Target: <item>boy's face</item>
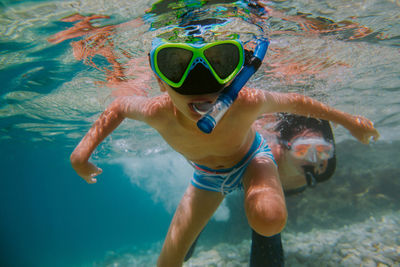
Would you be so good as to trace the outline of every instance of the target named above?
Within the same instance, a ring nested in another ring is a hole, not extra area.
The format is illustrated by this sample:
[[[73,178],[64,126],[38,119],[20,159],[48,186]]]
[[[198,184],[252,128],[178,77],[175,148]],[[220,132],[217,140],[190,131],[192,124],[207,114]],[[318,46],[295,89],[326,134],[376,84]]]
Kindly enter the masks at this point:
[[[224,88],[231,83],[242,68],[244,63],[244,49],[242,43],[237,40],[228,40],[211,43],[198,43],[194,44],[178,43],[167,43],[162,40],[156,39],[153,47],[149,54],[150,64],[160,86],[161,90],[168,93],[177,109],[186,117],[194,121],[199,120],[212,106]]]
[[[149,60],[153,71],[162,81],[176,92],[182,95],[212,95],[221,91],[229,83],[233,80],[242,68],[244,63],[244,49],[242,43],[238,40],[231,40],[219,41],[211,43],[170,43],[158,38],[153,41],[153,46],[149,54]],[[201,114],[203,108],[202,104],[199,109]]]
[[[212,94],[193,95],[183,95],[178,93],[163,81],[157,77],[158,82],[160,86],[160,90],[163,92],[167,92],[178,111],[191,120],[197,122],[202,116],[205,113],[210,109],[215,102],[221,92],[211,93]]]

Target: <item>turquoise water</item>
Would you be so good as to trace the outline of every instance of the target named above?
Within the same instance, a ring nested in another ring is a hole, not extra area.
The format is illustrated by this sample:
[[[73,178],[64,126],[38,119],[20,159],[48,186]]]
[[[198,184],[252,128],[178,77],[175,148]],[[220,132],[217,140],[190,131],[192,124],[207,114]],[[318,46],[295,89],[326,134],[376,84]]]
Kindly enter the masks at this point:
[[[0,149],[0,266],[140,266],[153,265],[173,211],[189,181],[191,170],[182,157],[171,150],[154,130],[138,122],[126,121],[97,149],[92,158],[104,171],[96,185],[88,185],[74,173],[69,164],[69,154],[100,113],[115,96],[134,94],[158,95],[158,89],[147,65],[147,54],[153,32],[149,31],[151,21],[165,21],[170,18],[167,12],[177,7],[172,1],[161,1],[147,14],[155,1],[107,1],[103,0],[47,1],[1,1],[0,8]],[[369,259],[390,266],[399,266],[400,240],[395,238],[399,233],[400,119],[400,5],[398,1],[264,1],[270,11],[267,21],[271,44],[265,63],[248,85],[268,90],[302,93],[316,98],[347,112],[363,115],[373,120],[381,135],[380,141],[370,146],[359,145],[341,126],[334,129],[338,146],[338,166],[335,176],[328,182],[288,200],[289,222],[283,234],[288,266],[359,266],[358,259],[366,266]],[[202,266],[203,251],[218,251],[220,256],[244,267],[248,261],[249,234],[239,193],[228,198],[204,232],[199,243],[199,252],[194,255],[193,266]],[[340,241],[331,241],[338,232],[365,238],[344,238]],[[238,22],[234,31],[244,32],[252,28]],[[313,241],[310,236],[317,240],[321,251],[310,248]],[[297,243],[305,243],[304,247],[297,247]],[[229,257],[232,250],[237,258]]]

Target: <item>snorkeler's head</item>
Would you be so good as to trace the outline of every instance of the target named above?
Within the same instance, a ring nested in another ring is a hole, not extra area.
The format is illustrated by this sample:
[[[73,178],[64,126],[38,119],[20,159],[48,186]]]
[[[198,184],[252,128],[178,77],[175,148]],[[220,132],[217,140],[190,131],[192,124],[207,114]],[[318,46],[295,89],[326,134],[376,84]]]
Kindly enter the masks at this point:
[[[150,54],[150,62],[153,71],[160,79],[178,93],[185,95],[197,95],[221,92],[236,76],[243,66],[246,54],[244,48],[252,50],[257,46],[256,38],[264,34],[263,29],[250,18],[254,15],[249,11],[252,7],[244,3],[208,3],[208,1],[194,1],[189,4],[186,2],[169,8],[156,3],[149,12],[158,16],[151,15],[147,17],[151,24],[154,37]]]
[[[218,41],[210,43],[196,42],[198,43],[172,43],[166,42],[160,39],[153,40],[153,46],[149,55],[152,69],[159,78],[170,86],[174,90],[180,94],[187,95],[197,95],[215,93],[220,91],[231,81],[232,81],[241,69],[245,61],[245,55],[243,46],[241,42],[237,40]]]
[[[276,129],[280,133],[282,142],[286,144],[291,144],[288,146],[289,151],[292,155],[297,153],[297,157],[303,157],[305,163],[302,167],[308,183],[309,185],[313,185],[313,180],[317,182],[322,182],[327,180],[334,174],[336,167],[336,148],[332,129],[328,121],[289,114],[279,114],[280,117]],[[324,161],[324,166],[323,171],[317,171],[316,158],[320,161]],[[304,132],[314,133],[315,137],[304,137]],[[296,146],[297,150],[293,147]]]

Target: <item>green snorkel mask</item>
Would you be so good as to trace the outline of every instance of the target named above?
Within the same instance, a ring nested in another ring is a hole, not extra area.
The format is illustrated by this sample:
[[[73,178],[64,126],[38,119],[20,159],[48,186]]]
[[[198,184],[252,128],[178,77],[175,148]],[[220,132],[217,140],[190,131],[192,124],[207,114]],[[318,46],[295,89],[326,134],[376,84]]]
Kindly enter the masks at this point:
[[[153,40],[151,51],[149,55],[152,69],[157,76],[180,94],[185,95],[199,95],[219,92],[237,75],[244,65],[245,57],[244,49],[242,43],[238,40],[230,40],[218,41],[210,43],[172,43],[166,42],[159,38]]]

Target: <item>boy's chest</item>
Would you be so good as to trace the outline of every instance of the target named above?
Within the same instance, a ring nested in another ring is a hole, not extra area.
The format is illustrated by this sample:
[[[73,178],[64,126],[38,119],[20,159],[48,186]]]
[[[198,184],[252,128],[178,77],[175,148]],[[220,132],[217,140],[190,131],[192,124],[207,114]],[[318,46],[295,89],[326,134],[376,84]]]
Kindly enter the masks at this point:
[[[179,125],[170,125],[165,129],[158,129],[159,132],[167,143],[175,150],[191,160],[199,159],[216,156],[217,157],[224,157],[229,156],[237,152],[241,147],[245,138],[245,133],[240,131],[234,131],[230,130],[226,131],[221,131],[218,127],[210,134],[205,134],[198,129],[193,127],[188,129]]]

